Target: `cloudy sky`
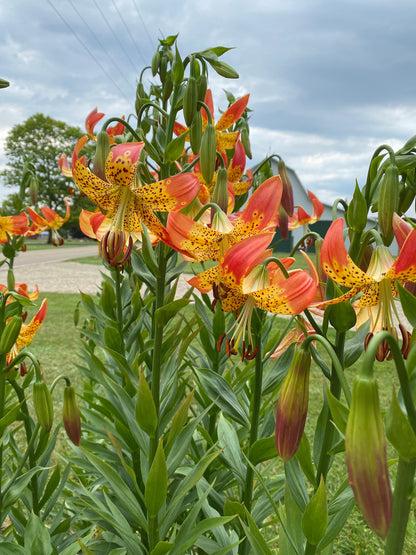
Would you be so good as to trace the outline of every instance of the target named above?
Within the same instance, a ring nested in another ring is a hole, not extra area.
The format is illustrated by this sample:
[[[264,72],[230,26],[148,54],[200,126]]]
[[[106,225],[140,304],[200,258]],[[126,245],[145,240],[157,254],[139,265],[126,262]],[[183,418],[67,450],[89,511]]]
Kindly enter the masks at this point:
[[[371,154],[383,142],[398,148],[416,132],[416,107],[415,36],[416,0],[399,0],[395,3],[379,0],[214,0],[201,2],[197,0],[3,0],[0,4],[0,77],[10,81],[11,86],[0,91],[0,168],[5,165],[3,142],[11,127],[38,112],[83,128],[85,116],[95,107],[109,115],[127,115],[133,111],[137,74],[149,64],[159,39],[179,32],[178,45],[181,56],[217,45],[235,47],[221,58],[238,70],[240,78],[232,81],[213,75],[210,81],[216,106],[226,107],[225,88],[238,96],[250,92],[252,160],[259,163],[267,154],[277,153],[296,171],[305,187],[310,188],[325,201],[351,195],[356,181],[363,185]]]

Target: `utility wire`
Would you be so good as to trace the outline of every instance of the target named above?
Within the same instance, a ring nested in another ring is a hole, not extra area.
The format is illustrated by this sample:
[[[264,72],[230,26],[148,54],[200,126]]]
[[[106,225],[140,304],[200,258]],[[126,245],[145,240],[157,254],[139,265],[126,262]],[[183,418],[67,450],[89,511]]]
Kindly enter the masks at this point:
[[[132,1],[135,7],[137,14],[141,21],[148,38],[153,50],[157,49],[156,48],[154,44],[153,40],[148,30],[145,22],[140,12],[136,2],[137,1],[133,0]]]
[[[105,15],[96,0],[93,0],[96,7],[100,13],[106,24],[113,36],[115,40],[119,45],[121,49],[124,53],[128,59],[136,75],[138,72],[138,70],[135,64],[132,60],[129,54],[124,47],[117,35],[114,31]]]
[[[117,70],[123,79],[125,80],[129,87],[130,87],[134,90],[131,80],[130,82],[128,79],[121,70],[120,64],[115,61],[110,52],[107,51],[105,46],[99,38],[95,32],[88,23],[83,15],[81,14],[72,0],[68,0],[74,10],[78,16],[83,22],[94,37],[98,44],[101,49],[110,60]]]
[[[105,68],[85,43],[77,34],[70,24],[66,20],[52,3],[51,0],[47,0],[49,4],[74,36],[80,43],[85,49],[91,57],[104,73],[112,82],[126,100],[129,101],[124,92],[113,78],[107,71]]]
[[[143,55],[138,47],[137,43],[131,33],[116,3],[112,0],[112,3],[120,18],[129,36],[131,41],[135,46],[139,55],[142,59],[143,63],[146,65],[146,61]]]

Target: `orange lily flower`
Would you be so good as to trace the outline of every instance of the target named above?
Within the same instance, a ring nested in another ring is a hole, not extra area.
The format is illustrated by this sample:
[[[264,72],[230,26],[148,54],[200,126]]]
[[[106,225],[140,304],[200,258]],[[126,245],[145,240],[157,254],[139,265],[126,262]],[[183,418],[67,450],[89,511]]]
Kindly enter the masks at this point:
[[[230,246],[248,237],[267,231],[274,230],[276,226],[276,217],[282,194],[282,183],[279,176],[273,176],[264,182],[252,195],[243,211],[230,217],[222,212],[217,212],[213,220],[213,225],[209,227],[197,222],[180,212],[168,214],[167,231],[171,245],[190,259],[200,261],[219,260]]]
[[[312,192],[308,190],[307,192],[310,199],[312,203],[313,209],[312,215],[309,215],[303,208],[299,206],[292,216],[288,218],[288,229],[292,230],[303,225],[312,224],[320,219],[324,211],[324,206],[319,200]]]
[[[125,233],[128,239],[132,234],[142,231],[142,222],[155,234],[166,237],[166,231],[153,211],[163,211],[168,212],[182,209],[194,199],[199,189],[199,183],[196,177],[188,173],[175,175],[166,179],[142,186],[136,174],[140,154],[145,143],[126,143],[117,145],[112,148],[105,163],[106,181],[102,180],[79,162],[78,155],[85,143],[87,138],[83,137],[78,142],[74,150],[72,161],[73,175],[78,186],[98,207],[107,212],[106,218],[112,221],[111,230],[116,233]]]
[[[240,131],[230,132],[224,132],[242,116],[247,106],[250,94],[245,95],[233,103],[221,116],[216,124],[214,120],[214,109],[212,95],[212,91],[208,88],[204,102],[207,106],[211,114],[215,129],[217,149],[220,153],[224,155],[226,150],[233,149],[235,146],[240,134]],[[204,129],[208,122],[208,117],[204,108],[201,108],[203,127]]]
[[[39,296],[39,289],[37,285],[35,291],[29,292],[27,283],[16,283],[14,289],[15,292],[22,296],[26,297],[32,301],[36,300]],[[5,294],[8,290],[6,285],[0,284],[0,293]],[[8,302],[14,301],[13,297],[9,297]]]
[[[23,235],[27,232],[28,228],[28,217],[23,211],[20,215],[8,216],[4,216],[0,217],[0,244],[8,242],[8,236],[19,235]]]
[[[394,301],[398,294],[396,283],[416,282],[416,251],[414,247],[416,239],[416,230],[412,229],[401,243],[401,248],[398,256],[395,261],[388,248],[382,245],[375,247],[367,271],[363,271],[352,261],[345,248],[343,237],[343,219],[341,218],[333,222],[326,235],[321,249],[321,260],[322,268],[328,276],[337,283],[351,289],[337,298],[326,302],[325,304],[332,304],[348,300],[361,292],[361,296],[355,306],[358,311],[357,318],[357,328],[371,317],[371,326],[370,331],[374,333],[383,329],[391,331],[395,334],[394,319],[400,320]],[[407,356],[409,335],[400,323],[403,340],[402,348],[403,354]],[[384,351],[383,357],[381,351],[378,355],[379,359],[387,356],[387,345],[383,345]]]
[[[103,118],[105,114],[98,112],[97,107],[90,112],[86,118],[85,123],[85,127],[89,138],[96,141],[96,137],[94,135],[94,129],[97,123]],[[113,126],[108,127],[106,130],[109,136],[110,140],[110,144],[114,144],[114,137],[118,135],[122,135],[124,132],[124,125],[120,122],[119,122]]]
[[[30,344],[41,325],[46,315],[47,309],[47,301],[48,300],[44,299],[41,304],[40,308],[29,324],[23,324],[20,331],[19,335],[15,343],[12,348],[9,352],[6,357],[6,364],[8,365],[12,363],[12,362],[23,348]]]
[[[32,209],[29,207],[27,208],[29,215],[32,220],[33,224],[26,233],[26,235],[33,235],[50,229],[52,232],[52,242],[55,246],[62,245],[64,241],[57,231],[69,218],[70,214],[70,208],[68,200],[64,199],[66,206],[66,213],[64,217],[59,216],[57,212],[46,206],[41,208],[41,210],[43,217],[38,214]]]
[[[236,329],[231,340],[227,341],[227,353],[234,354],[241,337],[243,341],[243,358],[249,358],[255,353],[251,353],[252,338],[251,333],[251,317],[255,307],[274,313],[290,315],[298,314],[305,310],[313,300],[316,292],[318,278],[314,267],[305,254],[310,268],[311,274],[304,270],[289,271],[289,277],[285,277],[279,267],[271,261],[267,266],[261,265],[272,252],[266,249],[275,234],[269,233],[263,233],[248,238],[230,247],[221,258],[219,265],[208,270],[189,280],[190,284],[205,293],[213,288],[215,299],[219,299],[223,310],[227,312],[238,310],[239,314],[235,325]],[[294,258],[281,259],[282,264],[288,269],[293,263]],[[246,350],[245,341],[245,335],[247,329],[250,344]]]

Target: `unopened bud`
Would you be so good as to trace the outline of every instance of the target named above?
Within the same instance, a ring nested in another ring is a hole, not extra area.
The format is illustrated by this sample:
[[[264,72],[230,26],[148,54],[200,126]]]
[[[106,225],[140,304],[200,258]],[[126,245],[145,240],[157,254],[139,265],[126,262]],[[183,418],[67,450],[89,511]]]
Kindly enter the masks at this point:
[[[288,216],[293,216],[294,206],[293,190],[291,182],[289,178],[285,164],[283,160],[279,158],[278,165],[278,173],[281,178],[283,187],[282,194],[281,202]]]
[[[354,380],[351,407],[346,429],[345,442],[346,459],[350,484],[353,490],[358,507],[367,523],[382,539],[388,535],[392,514],[392,494],[388,472],[386,452],[386,443],[379,403],[377,382],[373,376],[362,375],[358,374]]]
[[[198,91],[197,82],[194,76],[190,76],[187,82],[184,93],[183,104],[183,111],[185,122],[188,127],[192,124],[193,119],[197,110]]]
[[[393,214],[398,211],[399,193],[399,177],[397,165],[391,163],[386,170],[381,183],[379,193],[377,205],[378,209],[378,220],[381,234],[384,242],[389,245],[393,237],[392,228],[392,224]]]
[[[217,177],[214,188],[211,200],[219,206],[223,211],[223,212],[227,213],[228,201],[228,173],[226,168],[220,167],[217,172]]]
[[[276,423],[275,440],[277,452],[283,461],[287,461],[295,455],[299,446],[304,430],[308,408],[309,392],[309,375],[311,363],[311,356],[307,351],[301,347],[295,351],[293,359],[287,375],[284,381],[279,398],[276,419]]]
[[[97,141],[96,150],[93,167],[93,173],[98,177],[103,180],[105,180],[105,163],[107,158],[110,151],[110,143],[108,134],[104,129],[98,133],[97,137]]]
[[[216,141],[215,128],[212,123],[208,123],[202,136],[200,154],[200,167],[203,178],[208,185],[212,182],[216,165]]]
[[[66,386],[64,391],[63,410],[63,421],[65,429],[70,440],[77,446],[80,444],[81,436],[81,422],[80,413],[76,398],[75,391],[73,386]]]
[[[38,380],[33,386],[33,404],[39,424],[43,427],[46,432],[50,432],[53,422],[53,406],[52,397],[49,389],[43,380]]]
[[[22,323],[22,316],[15,315],[10,318],[6,324],[1,334],[0,339],[0,355],[4,355],[8,353],[12,348],[16,341],[19,335],[21,329]]]

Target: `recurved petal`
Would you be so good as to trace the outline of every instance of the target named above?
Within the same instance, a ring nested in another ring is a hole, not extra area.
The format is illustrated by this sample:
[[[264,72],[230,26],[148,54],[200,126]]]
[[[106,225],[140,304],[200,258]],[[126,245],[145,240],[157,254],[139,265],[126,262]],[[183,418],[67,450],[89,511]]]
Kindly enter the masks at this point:
[[[213,285],[218,283],[219,279],[219,264],[205,271],[187,281],[191,286],[196,287],[200,292],[204,293],[208,293],[212,289]]]
[[[121,187],[113,185],[104,181],[91,172],[88,168],[81,164],[77,158],[73,159],[73,176],[78,186],[87,197],[99,207],[106,211],[112,211],[119,201],[121,196]]]
[[[300,313],[307,308],[312,302],[315,296],[317,286],[315,280],[311,277],[307,271],[302,270],[294,273],[284,280],[274,284],[267,288],[254,292],[250,294],[255,300],[258,307],[274,313],[291,315]]]
[[[408,235],[413,229],[413,227],[399,216],[396,212],[393,215],[393,229],[397,243],[398,243],[399,249],[401,249]]]
[[[390,277],[394,277],[402,281],[416,281],[416,231],[414,228],[408,235],[402,247],[396,260],[388,273],[386,274],[386,278]]]
[[[40,327],[46,315],[47,309],[47,299],[44,299],[41,304],[40,308],[36,314],[28,325],[23,325],[20,333],[18,338],[16,342],[16,346],[18,350],[30,344],[33,338]]]
[[[234,236],[243,235],[248,236],[266,229],[270,225],[275,226],[277,214],[281,199],[283,186],[280,176],[273,176],[264,182],[251,196],[247,204],[236,223],[233,233]]]
[[[223,131],[227,129],[242,116],[247,106],[249,98],[249,93],[239,99],[235,102],[224,112],[215,126],[217,131]]]
[[[265,250],[268,246],[273,238],[274,233],[262,233],[243,240],[235,244],[226,251],[220,263],[221,269],[221,278],[228,288],[241,287],[243,278],[257,265],[261,263],[270,253]]]
[[[106,159],[105,168],[106,179],[114,185],[130,187],[133,181],[138,163],[140,154],[144,145],[143,141],[138,143],[125,143],[117,145],[111,149],[109,154]]]
[[[222,234],[197,222],[180,212],[172,212],[168,215],[167,226],[167,231],[170,239],[175,249],[185,252],[196,260],[203,261],[218,259],[220,249],[219,244]]]
[[[220,153],[224,153],[227,150],[233,149],[240,135],[239,131],[234,132],[216,132],[216,139],[217,149]]]
[[[352,287],[361,284],[371,283],[374,281],[366,275],[352,260],[348,254],[345,247],[343,237],[343,219],[339,218],[332,223],[326,234],[321,251],[321,264],[323,269],[328,276],[336,282],[347,287]]]
[[[169,211],[179,210],[185,207],[194,199],[198,192],[200,186],[199,181],[193,174],[187,173],[179,174],[155,183],[149,184],[134,190],[134,191],[148,207],[156,211]]]

